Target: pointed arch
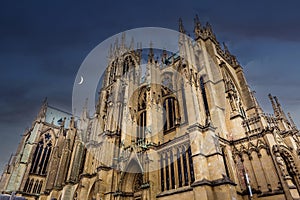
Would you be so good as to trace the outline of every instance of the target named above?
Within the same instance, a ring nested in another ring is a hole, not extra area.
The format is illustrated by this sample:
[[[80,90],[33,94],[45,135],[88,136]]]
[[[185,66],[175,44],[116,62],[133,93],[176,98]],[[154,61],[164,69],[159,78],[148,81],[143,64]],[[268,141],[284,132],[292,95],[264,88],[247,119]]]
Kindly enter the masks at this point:
[[[43,184],[43,183],[42,179],[39,183],[37,191],[38,194],[40,194]]]
[[[88,199],[86,200],[96,200],[98,188],[98,184],[97,183],[99,182],[94,182],[88,193]]]
[[[295,157],[296,157],[286,146],[280,145],[274,145],[273,148],[273,152],[275,156],[280,158],[281,156],[282,163],[280,163],[280,160],[277,160],[277,165],[282,165],[278,168],[281,169],[281,174],[284,176],[290,176],[293,183],[297,188],[298,192],[300,192],[300,176],[298,167],[295,162]],[[286,174],[284,174],[284,172],[286,169]],[[285,170],[283,169],[285,166]]]
[[[27,192],[29,184],[30,179],[28,177],[27,179],[23,189],[24,192]]]
[[[175,105],[176,101],[174,97],[167,97],[169,98],[165,98],[163,104],[163,115],[164,127],[164,131],[166,131],[171,129],[175,127],[176,121],[176,114]]]
[[[124,59],[122,67],[122,75],[126,74],[127,73],[131,70],[134,69],[134,68],[137,64],[135,60],[132,55],[129,54],[129,55],[124,56]]]
[[[47,132],[42,135],[41,136],[35,150],[32,158],[32,162],[30,170],[30,173],[35,174],[42,175],[46,175],[47,173],[47,169],[51,153],[52,152],[53,136],[50,132]]]
[[[142,167],[138,161],[134,158],[135,159],[131,159],[127,166],[125,171],[121,176],[119,185],[119,189],[120,191],[129,195],[133,195],[133,193],[139,191],[141,188],[142,183],[143,185],[143,171]]]

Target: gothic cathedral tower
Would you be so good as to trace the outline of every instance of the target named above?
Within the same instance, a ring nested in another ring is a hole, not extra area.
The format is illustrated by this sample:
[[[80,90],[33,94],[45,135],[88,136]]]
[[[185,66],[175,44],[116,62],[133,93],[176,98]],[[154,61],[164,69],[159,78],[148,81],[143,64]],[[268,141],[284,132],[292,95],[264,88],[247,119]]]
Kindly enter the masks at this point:
[[[125,34],[122,35],[121,42],[117,41],[110,51],[109,62],[102,81],[95,113],[91,118],[85,108],[79,120],[62,112],[58,113],[55,119],[61,119],[59,126],[53,123],[53,111],[45,104],[32,129],[26,133],[16,155],[2,175],[1,182],[3,194],[14,192],[29,199],[54,200],[84,199],[93,200],[145,200],[192,199],[196,200],[253,199],[299,199],[300,184],[299,133],[290,115],[286,116],[277,98],[269,95],[275,114],[264,113],[247,83],[241,66],[225,45],[221,47],[209,23],[203,26],[196,16],[194,30],[194,40],[186,35],[182,20],[179,21],[178,52],[160,51],[151,46],[147,49],[142,49],[140,45],[136,48],[125,44]]]

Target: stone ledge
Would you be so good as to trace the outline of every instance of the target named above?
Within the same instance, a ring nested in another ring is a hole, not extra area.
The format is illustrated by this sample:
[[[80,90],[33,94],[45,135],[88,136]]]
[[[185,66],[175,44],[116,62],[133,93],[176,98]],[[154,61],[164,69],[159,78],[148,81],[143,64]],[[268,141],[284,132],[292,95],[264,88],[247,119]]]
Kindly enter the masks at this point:
[[[235,183],[227,177],[225,175],[223,178],[210,181],[211,180],[203,179],[199,181],[194,182],[191,186],[191,187],[195,187],[205,185],[213,187],[223,185],[229,184],[234,186],[238,185]]]
[[[185,192],[190,191],[194,190],[193,189],[193,188],[189,186],[184,186],[186,187],[176,188],[178,189],[173,189],[159,193],[160,194],[156,195],[157,198],[167,196],[176,194]]]
[[[216,153],[208,154],[206,155],[202,153],[198,153],[191,156],[194,157],[199,156],[199,155],[207,158],[213,156],[218,155],[222,156],[222,153],[218,152],[214,152]]]
[[[187,128],[187,129],[189,133],[190,133],[197,130],[201,132],[204,132],[208,130],[215,131],[216,129],[215,127],[211,126],[211,124],[206,125],[204,126],[198,123],[196,123],[191,125]]]

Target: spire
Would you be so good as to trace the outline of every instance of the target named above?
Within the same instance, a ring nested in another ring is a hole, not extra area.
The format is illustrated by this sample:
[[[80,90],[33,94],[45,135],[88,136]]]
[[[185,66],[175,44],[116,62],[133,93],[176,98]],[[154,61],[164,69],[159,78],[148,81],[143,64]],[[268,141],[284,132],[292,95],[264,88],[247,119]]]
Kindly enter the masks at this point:
[[[196,15],[194,19],[195,24],[195,28],[196,27],[200,28],[201,26],[199,18],[197,14]]]
[[[184,30],[183,22],[181,18],[179,18],[179,32],[181,33],[185,33],[185,28]]]
[[[292,128],[296,128],[296,126],[292,118],[290,113],[287,113],[289,118],[289,120],[292,126]]]
[[[48,100],[46,96],[45,99],[43,101],[43,105],[48,105]]]
[[[62,119],[61,117],[60,121],[61,119],[61,123],[59,125],[63,128],[64,128],[66,120],[66,117],[65,117]]]
[[[129,49],[132,50],[134,50],[134,38],[132,36]]]
[[[70,121],[69,128],[75,128],[75,124],[74,117],[72,116]]]
[[[113,53],[114,55],[112,56],[117,56],[117,55],[119,51],[119,44],[118,39],[117,37],[114,44]]]
[[[211,34],[213,32],[212,29],[211,25],[208,21],[206,24],[206,28]]]
[[[255,108],[257,112],[262,112],[262,109],[255,96],[256,91],[255,93],[255,91],[251,91],[250,94],[252,99],[255,104],[256,108]]]
[[[279,113],[281,117],[287,121],[287,118],[281,106],[277,97],[275,96],[274,95],[274,99]]]
[[[209,22],[207,22],[205,28],[205,30],[208,38],[209,36],[213,41],[217,42],[217,40],[215,34],[213,32],[212,27]]]
[[[108,56],[111,60],[113,57],[113,47],[111,43],[110,46],[109,53],[107,54],[109,54]]]
[[[200,21],[198,17],[198,15],[196,15],[194,19],[194,33],[196,38],[198,38],[200,36],[201,30],[201,25]]]
[[[275,103],[272,95],[270,93],[268,96],[271,102],[272,106],[272,107],[274,111],[275,116],[278,117],[280,114],[277,107]]]
[[[148,63],[153,63],[154,61],[153,45],[152,41],[150,41],[150,42],[150,47],[148,55]]]
[[[283,112],[280,104],[277,97],[275,96],[274,95],[274,99],[279,112],[282,113]]]
[[[86,98],[85,103],[83,107],[82,113],[82,117],[80,118],[84,119],[89,117],[88,112],[88,98]]]
[[[168,55],[166,50],[164,49],[162,53],[161,60],[163,64],[168,64],[167,61],[167,57]]]
[[[122,50],[125,49],[126,35],[126,34],[124,31],[121,36],[121,46],[120,46]]]
[[[140,62],[142,58],[142,42],[138,42],[137,44],[137,48],[136,51],[138,55]]]
[[[229,50],[226,44],[225,43],[224,41],[223,44],[224,50],[226,54],[230,54]]]
[[[43,100],[41,108],[37,116],[38,119],[41,119],[45,117],[48,105],[48,101],[46,96],[44,100]]]

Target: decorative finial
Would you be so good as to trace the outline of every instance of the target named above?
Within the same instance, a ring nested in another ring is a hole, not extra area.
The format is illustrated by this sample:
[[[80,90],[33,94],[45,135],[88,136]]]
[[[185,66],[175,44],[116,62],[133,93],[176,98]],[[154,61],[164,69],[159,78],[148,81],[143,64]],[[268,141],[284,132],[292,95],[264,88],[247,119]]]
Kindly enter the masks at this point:
[[[43,101],[43,105],[48,105],[48,100],[46,96],[45,99]]]
[[[110,44],[109,55],[108,56],[109,58],[113,58],[113,48],[112,44]]]
[[[119,49],[119,45],[118,38],[116,38],[114,45],[114,53],[113,51],[115,57],[116,56],[117,56]]]
[[[274,99],[277,107],[280,112],[282,112],[281,106],[277,97],[275,96],[274,95]]]
[[[297,127],[296,126],[292,118],[290,113],[288,111],[287,115],[288,113],[289,120],[291,124],[293,129]]]
[[[46,99],[44,99],[40,110],[37,116],[37,119],[41,119],[45,117],[46,115],[46,113],[48,105],[47,97],[44,98]]]
[[[206,28],[210,31],[212,32],[212,28],[210,23],[208,21],[206,24]]]
[[[134,38],[132,36],[130,45],[129,49],[132,50],[134,49]]]
[[[148,62],[151,63],[154,61],[153,45],[152,41],[151,40],[149,46],[150,47],[148,57]]]
[[[229,53],[230,54],[229,50],[225,42],[223,42],[223,45],[225,53]]]
[[[181,33],[185,33],[185,28],[184,30],[183,22],[181,18],[179,18],[179,32]]]
[[[84,118],[88,118],[88,98],[86,98],[84,106],[83,105],[82,116]]]
[[[121,38],[121,49],[125,49],[126,35],[125,31],[124,33],[123,31]]]
[[[71,128],[75,128],[75,124],[74,117],[72,115],[69,126]]]
[[[196,38],[198,38],[200,36],[201,30],[201,25],[200,21],[198,17],[198,15],[196,15],[194,19],[194,33]]]
[[[167,61],[167,57],[168,55],[166,50],[164,49],[163,48],[162,57],[161,55],[161,60],[163,64],[168,64]]]
[[[272,106],[272,107],[274,111],[275,116],[278,117],[279,115],[278,109],[275,103],[272,95],[270,93],[268,96],[271,102]]]

